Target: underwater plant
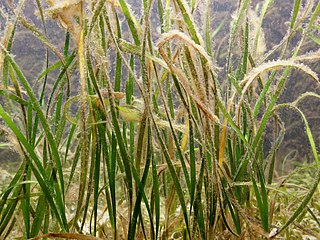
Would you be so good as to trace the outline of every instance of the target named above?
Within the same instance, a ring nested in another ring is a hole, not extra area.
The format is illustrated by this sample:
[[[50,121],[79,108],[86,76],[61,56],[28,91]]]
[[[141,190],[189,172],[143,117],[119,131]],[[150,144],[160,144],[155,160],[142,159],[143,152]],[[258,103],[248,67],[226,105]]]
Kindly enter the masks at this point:
[[[319,101],[318,89],[310,89],[289,102],[281,100],[293,72],[301,73],[301,81],[320,86],[316,63],[320,57],[319,15],[320,3],[312,0],[304,1],[296,0],[291,3],[292,11],[281,37],[272,45],[266,22],[279,3],[271,0],[259,1],[239,0],[230,5],[234,9],[229,25],[222,19],[215,18],[214,4],[224,4],[217,1],[177,0],[131,1],[119,0],[34,0],[37,10],[32,14],[35,21],[25,16],[24,9],[31,2],[19,0],[2,3],[8,11],[0,10],[6,25],[0,44],[1,85],[0,127],[11,147],[18,152],[21,159],[20,166],[0,188],[0,239],[38,239],[47,238],[78,239],[256,239],[320,237],[319,204],[320,167],[317,136],[301,106],[308,99]],[[298,168],[279,176],[278,166],[285,165],[291,155],[283,159],[277,154],[287,131],[282,115],[283,109],[293,110],[300,119],[307,141],[309,162],[302,159]],[[45,56],[36,65],[43,65],[43,69],[35,75],[28,76],[15,53],[13,45],[20,28],[27,30],[41,43]],[[49,35],[51,22],[58,24],[65,37],[57,45]]]

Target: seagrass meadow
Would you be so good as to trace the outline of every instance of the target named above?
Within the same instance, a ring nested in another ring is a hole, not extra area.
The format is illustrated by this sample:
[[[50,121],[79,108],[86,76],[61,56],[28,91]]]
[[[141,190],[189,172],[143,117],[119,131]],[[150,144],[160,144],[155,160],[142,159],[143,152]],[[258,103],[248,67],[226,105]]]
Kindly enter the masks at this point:
[[[212,0],[35,0],[2,0],[0,4],[0,138],[0,239],[205,239],[320,239],[320,163],[319,159],[320,135],[320,93],[319,89],[320,57],[320,2],[313,0],[295,1],[259,0],[218,1]]]

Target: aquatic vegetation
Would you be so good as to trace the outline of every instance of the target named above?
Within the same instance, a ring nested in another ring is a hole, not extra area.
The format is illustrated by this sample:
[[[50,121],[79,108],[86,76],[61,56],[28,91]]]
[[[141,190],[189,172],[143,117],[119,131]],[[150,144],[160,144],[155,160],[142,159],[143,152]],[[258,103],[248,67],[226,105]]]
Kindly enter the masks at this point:
[[[320,86],[317,70],[312,63],[319,60],[319,21],[320,3],[310,0],[303,3],[299,0],[293,1],[291,16],[286,26],[287,30],[275,45],[269,45],[267,29],[264,24],[275,3],[269,0],[255,6],[249,0],[238,0],[230,24],[228,41],[222,41],[218,31],[223,31],[223,23],[213,24],[213,0],[202,1],[160,0],[139,2],[141,12],[134,11],[135,5],[130,6],[127,1],[95,0],[91,1],[77,0],[36,0],[35,16],[42,22],[40,27],[24,16],[23,8],[28,2],[22,0],[6,6],[13,11],[0,45],[1,93],[0,116],[7,141],[21,156],[21,165],[8,182],[7,171],[5,181],[0,188],[0,239],[39,239],[43,238],[90,239],[247,239],[320,237],[319,202],[320,167],[317,138],[301,106],[308,98],[319,102],[320,96],[316,89],[310,89],[289,103],[279,100],[294,72],[299,72],[302,78],[295,81],[309,81]],[[280,113],[284,108],[294,111],[301,119],[309,150],[309,162],[296,160],[302,164],[287,175],[278,176],[277,166],[285,165],[288,160],[279,158],[277,150],[282,143],[287,129]],[[44,69],[34,77],[29,79],[13,54],[12,43],[16,39],[17,26],[22,26],[35,36],[45,47]],[[46,25],[51,21],[56,21],[64,32],[63,48],[52,43]],[[54,75],[54,82],[49,81],[48,75]]]

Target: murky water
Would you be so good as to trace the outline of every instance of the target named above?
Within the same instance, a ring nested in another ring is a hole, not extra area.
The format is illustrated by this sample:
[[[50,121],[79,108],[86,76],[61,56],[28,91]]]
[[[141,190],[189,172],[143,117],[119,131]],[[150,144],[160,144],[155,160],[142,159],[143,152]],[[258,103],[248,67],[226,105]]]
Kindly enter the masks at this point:
[[[45,49],[40,41],[24,28],[19,25],[17,29],[12,52],[15,56],[15,59],[30,82],[33,83],[36,77],[44,68]],[[284,141],[278,151],[279,158],[284,158],[285,155],[296,150],[300,158],[311,153],[301,120],[296,114],[289,110],[283,110],[281,116],[287,129]],[[287,23],[290,19],[290,14],[294,1],[288,0],[286,1],[276,0],[267,15],[263,25],[268,50],[279,42],[286,33]],[[225,67],[225,57],[224,53],[228,46],[228,42],[225,37],[229,35],[229,26],[232,13],[237,7],[234,0],[222,0],[218,1],[212,1],[212,28],[215,29],[224,18],[225,23],[221,30],[213,41],[214,49],[219,49],[219,56],[217,56],[217,64],[221,67]],[[281,102],[292,101],[300,94],[307,91],[314,90],[317,86],[309,79],[305,79],[305,76],[297,71],[293,71],[287,83],[287,87],[280,100]],[[320,124],[319,114],[320,112],[320,103],[313,100],[307,100],[302,108],[308,117],[311,128],[314,132],[318,146],[320,146],[320,132],[318,128]],[[63,49],[65,33],[54,21],[48,19],[47,23],[47,35],[51,42],[60,49]],[[22,13],[37,26],[41,29],[41,21],[34,15],[36,8],[34,1],[27,1]],[[0,149],[0,162],[16,162],[20,156],[9,149]],[[57,72],[53,72],[48,75],[48,87],[54,83]],[[141,6],[134,1],[130,1],[136,4],[131,4],[133,12],[139,15]],[[0,30],[4,31],[6,19],[0,14]],[[5,1],[1,1],[0,7],[10,15],[10,11]],[[309,45],[305,45],[303,51],[311,51],[315,46],[311,41]],[[320,68],[319,64],[315,63],[311,65],[311,68],[320,74]],[[253,9],[261,7],[262,1],[257,0],[253,2]],[[155,26],[160,22],[156,17],[152,21],[152,26]],[[57,59],[50,52],[49,57],[51,62]],[[196,15],[199,19],[202,18],[200,9]],[[291,45],[296,44],[298,38],[292,40]],[[272,124],[269,127],[270,136],[272,136]],[[155,33],[155,41],[159,37]],[[200,30],[205,26],[198,26]],[[156,14],[156,9],[153,13]],[[271,142],[273,137],[270,137]]]

